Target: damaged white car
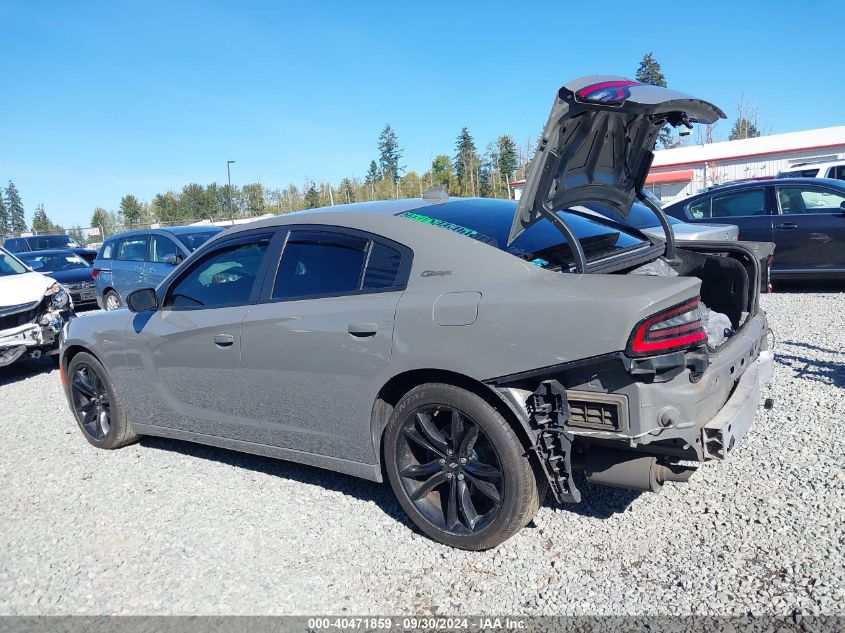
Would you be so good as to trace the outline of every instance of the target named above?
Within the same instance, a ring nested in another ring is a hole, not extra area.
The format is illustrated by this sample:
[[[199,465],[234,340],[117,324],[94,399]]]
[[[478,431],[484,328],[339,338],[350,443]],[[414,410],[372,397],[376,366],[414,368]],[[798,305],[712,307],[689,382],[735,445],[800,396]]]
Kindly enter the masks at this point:
[[[4,249],[0,248],[0,367],[8,365],[25,356],[36,358],[44,354],[55,355],[58,351],[64,325],[73,315],[73,305],[65,289],[53,279],[32,270]]]

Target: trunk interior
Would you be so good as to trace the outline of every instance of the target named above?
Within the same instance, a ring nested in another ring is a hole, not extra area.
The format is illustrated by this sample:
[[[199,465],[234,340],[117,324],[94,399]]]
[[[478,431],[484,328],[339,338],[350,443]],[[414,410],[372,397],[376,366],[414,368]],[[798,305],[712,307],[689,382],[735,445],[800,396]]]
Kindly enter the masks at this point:
[[[703,324],[708,335],[708,344],[712,350],[726,343],[744,324],[750,314],[756,311],[760,286],[758,278],[760,265],[754,252],[740,243],[729,244],[700,242],[680,245],[676,252],[676,259],[671,263],[662,258],[626,271],[620,271],[625,274],[698,277],[701,281],[701,307]]]

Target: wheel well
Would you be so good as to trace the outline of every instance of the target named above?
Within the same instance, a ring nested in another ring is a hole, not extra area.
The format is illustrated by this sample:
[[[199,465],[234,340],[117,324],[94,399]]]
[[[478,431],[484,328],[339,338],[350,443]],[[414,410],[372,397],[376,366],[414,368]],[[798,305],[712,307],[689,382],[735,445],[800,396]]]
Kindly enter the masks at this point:
[[[392,411],[401,398],[415,387],[428,383],[443,383],[462,388],[477,395],[483,399],[501,414],[513,429],[527,451],[532,444],[528,430],[514,412],[492,388],[481,382],[456,372],[434,369],[418,369],[399,374],[390,379],[380,390],[373,409],[372,429],[376,460],[383,467],[381,456],[381,449],[385,430]]]
[[[66,371],[70,364],[74,356],[81,352],[86,352],[101,362],[95,353],[91,350],[81,345],[71,345],[65,350],[62,361],[62,365],[63,371]]]

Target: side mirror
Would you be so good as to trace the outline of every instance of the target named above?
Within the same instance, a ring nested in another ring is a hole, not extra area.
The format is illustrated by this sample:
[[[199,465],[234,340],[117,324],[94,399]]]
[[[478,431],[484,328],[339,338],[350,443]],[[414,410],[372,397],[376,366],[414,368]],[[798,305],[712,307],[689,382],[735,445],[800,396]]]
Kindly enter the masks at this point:
[[[151,288],[144,288],[133,291],[129,294],[126,299],[127,306],[131,312],[137,313],[157,310],[158,305],[155,290]]]
[[[162,262],[170,265],[175,266],[182,262],[182,257],[177,254],[168,254],[163,257]]]

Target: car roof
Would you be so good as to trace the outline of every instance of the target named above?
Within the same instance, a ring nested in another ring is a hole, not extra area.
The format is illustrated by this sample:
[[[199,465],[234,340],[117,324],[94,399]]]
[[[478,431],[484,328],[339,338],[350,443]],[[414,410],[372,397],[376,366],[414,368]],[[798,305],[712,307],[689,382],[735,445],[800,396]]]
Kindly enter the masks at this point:
[[[739,182],[729,183],[708,188],[680,201],[667,205],[667,207],[676,205],[680,203],[685,203],[691,199],[711,195],[721,194],[728,191],[774,185],[823,185],[832,186],[836,188],[845,188],[845,181],[827,178],[801,177],[796,178],[774,178],[763,180],[748,180]]]
[[[137,229],[119,233],[109,237],[104,240],[105,241],[130,237],[154,234],[170,234],[175,236],[184,234],[206,232],[223,232],[226,228],[213,225],[190,225],[185,226],[165,227],[145,229]]]

